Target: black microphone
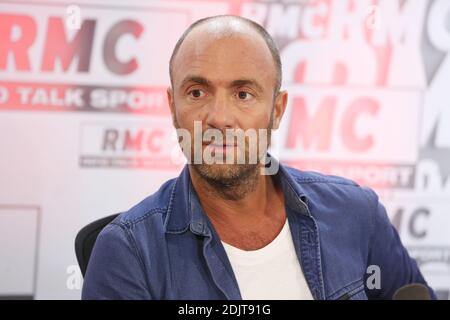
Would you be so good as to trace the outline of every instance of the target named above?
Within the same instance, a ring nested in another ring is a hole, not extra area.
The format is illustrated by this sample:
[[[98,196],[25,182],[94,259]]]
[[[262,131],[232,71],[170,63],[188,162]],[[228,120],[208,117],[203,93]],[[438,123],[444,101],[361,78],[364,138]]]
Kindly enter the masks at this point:
[[[417,283],[412,283],[414,284],[409,284],[401,287],[397,289],[393,296],[393,300],[431,300],[431,297],[428,289],[425,285]]]

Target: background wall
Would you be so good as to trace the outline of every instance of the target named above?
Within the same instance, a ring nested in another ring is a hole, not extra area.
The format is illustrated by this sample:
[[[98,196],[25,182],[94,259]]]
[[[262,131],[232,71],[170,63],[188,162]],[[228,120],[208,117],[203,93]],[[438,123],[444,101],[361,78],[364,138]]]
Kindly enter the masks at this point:
[[[164,90],[169,85],[168,62],[174,43],[188,25],[201,17],[227,13],[245,16],[265,26],[279,44],[284,69],[283,87],[290,92],[290,102],[280,130],[274,138],[273,152],[285,163],[300,168],[345,176],[372,187],[378,192],[411,255],[417,259],[426,278],[442,299],[449,299],[450,285],[450,31],[450,0],[427,0],[219,1],[80,1],[46,1],[0,1],[0,297],[20,297],[40,299],[79,299],[82,281],[74,253],[74,239],[78,230],[95,219],[126,210],[157,189],[162,182],[177,175],[182,165],[182,159],[177,151]]]

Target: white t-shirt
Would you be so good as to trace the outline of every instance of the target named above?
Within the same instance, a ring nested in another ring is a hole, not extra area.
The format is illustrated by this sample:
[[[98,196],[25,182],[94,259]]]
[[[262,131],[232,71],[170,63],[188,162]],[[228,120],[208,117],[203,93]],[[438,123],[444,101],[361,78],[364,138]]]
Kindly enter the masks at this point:
[[[277,237],[270,243],[261,249],[248,251],[242,250],[232,246],[222,241],[224,247],[231,264],[241,292],[242,299],[247,300],[272,300],[280,299],[303,300],[313,300],[312,296],[301,269],[299,261],[296,254],[290,230],[288,220],[286,219],[285,225]]]

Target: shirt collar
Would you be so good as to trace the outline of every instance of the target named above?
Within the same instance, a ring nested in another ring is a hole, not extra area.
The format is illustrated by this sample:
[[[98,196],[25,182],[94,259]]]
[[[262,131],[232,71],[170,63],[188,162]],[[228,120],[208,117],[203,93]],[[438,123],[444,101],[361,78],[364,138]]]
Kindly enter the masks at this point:
[[[165,232],[172,233],[178,234],[189,230],[197,235],[210,236],[209,220],[202,208],[196,192],[192,184],[188,167],[186,164],[180,175],[176,180],[172,190],[165,221]],[[277,175],[283,189],[286,205],[296,212],[306,215],[310,215],[307,209],[307,198],[301,185],[297,183],[289,171],[290,169],[284,166],[272,157],[270,161],[274,161],[279,168]]]

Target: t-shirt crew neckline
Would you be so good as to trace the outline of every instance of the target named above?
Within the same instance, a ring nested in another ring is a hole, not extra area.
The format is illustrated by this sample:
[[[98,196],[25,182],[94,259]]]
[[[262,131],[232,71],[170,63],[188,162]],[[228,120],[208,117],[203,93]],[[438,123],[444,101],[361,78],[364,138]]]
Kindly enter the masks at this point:
[[[289,225],[287,217],[282,229],[276,237],[270,243],[263,247],[259,249],[253,250],[243,250],[221,241],[228,255],[234,257],[233,261],[237,264],[242,265],[253,265],[258,264],[265,261],[274,259],[283,254],[286,251],[291,249],[284,244],[288,243],[292,243],[291,235]]]

